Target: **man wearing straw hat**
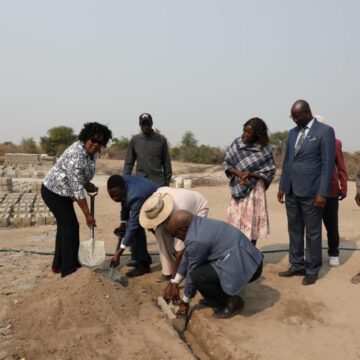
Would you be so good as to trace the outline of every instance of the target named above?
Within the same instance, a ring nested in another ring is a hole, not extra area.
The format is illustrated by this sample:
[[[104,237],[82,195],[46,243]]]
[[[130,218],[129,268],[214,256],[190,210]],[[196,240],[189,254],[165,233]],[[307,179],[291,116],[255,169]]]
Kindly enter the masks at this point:
[[[160,261],[162,266],[162,274],[159,281],[168,281],[175,275],[183,253],[184,247],[183,242],[174,238],[165,226],[165,223],[173,211],[182,210],[186,210],[195,215],[206,217],[209,210],[208,202],[201,194],[195,191],[185,189],[165,187],[160,187],[153,195],[144,202],[140,212],[139,221],[142,227],[146,229],[152,229],[158,242],[159,248]]]

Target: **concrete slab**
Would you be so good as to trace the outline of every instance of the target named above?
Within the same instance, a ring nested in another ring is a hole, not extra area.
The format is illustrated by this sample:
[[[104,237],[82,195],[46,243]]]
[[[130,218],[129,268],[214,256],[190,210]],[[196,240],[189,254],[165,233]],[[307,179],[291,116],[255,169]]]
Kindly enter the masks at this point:
[[[180,333],[182,333],[185,331],[187,319],[183,317],[178,318],[175,314],[179,307],[171,304],[167,304],[163,297],[162,296],[158,297],[158,299],[157,304],[169,320],[174,328]]]

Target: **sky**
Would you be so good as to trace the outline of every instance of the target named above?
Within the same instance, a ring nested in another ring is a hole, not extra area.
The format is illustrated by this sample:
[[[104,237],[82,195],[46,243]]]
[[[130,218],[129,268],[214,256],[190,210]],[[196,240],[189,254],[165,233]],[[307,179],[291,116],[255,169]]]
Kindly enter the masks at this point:
[[[85,122],[97,121],[109,126],[115,137],[129,137],[139,131],[138,118],[143,111],[152,114],[154,124],[167,138],[171,145],[177,145],[186,131],[192,131],[199,144],[226,147],[241,133],[243,124],[251,117],[261,117],[267,124],[271,132],[288,130],[295,125],[289,117],[291,105],[298,99],[306,99],[310,104],[313,114],[322,114],[342,141],[345,151],[360,150],[359,132],[360,128],[356,113],[360,94],[360,1],[356,0],[259,0],[255,1],[229,0],[128,0],[60,0],[0,0],[0,142],[9,141],[19,144],[22,138],[32,137],[37,141],[52,127],[63,125],[72,127],[77,134]]]

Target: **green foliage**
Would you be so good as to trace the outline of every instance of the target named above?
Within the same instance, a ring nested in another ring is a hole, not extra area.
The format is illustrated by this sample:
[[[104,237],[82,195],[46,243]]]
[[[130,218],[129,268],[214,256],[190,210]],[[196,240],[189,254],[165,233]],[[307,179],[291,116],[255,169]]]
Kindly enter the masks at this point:
[[[181,146],[188,147],[196,147],[198,143],[198,142],[195,138],[194,134],[190,131],[186,131],[183,136],[181,142]]]
[[[273,133],[269,135],[270,143],[270,144],[276,147],[276,148],[280,148],[281,150],[285,150],[286,148],[286,144],[288,136],[289,131],[278,131]]]
[[[32,137],[30,138],[22,138],[20,146],[20,151],[24,153],[30,153],[34,154],[39,153],[39,150],[37,145],[34,139]]]
[[[207,164],[217,164],[222,163],[225,153],[220,149],[215,147],[211,147],[206,145],[202,145],[198,146],[198,142],[194,135],[190,130],[184,133],[182,138],[181,145],[177,147],[170,148],[170,155],[172,159],[184,162],[200,163]]]
[[[115,137],[112,139],[111,148],[117,148],[121,150],[127,149],[130,141],[129,139],[123,136],[120,139]]]
[[[111,159],[124,159],[126,155],[128,146],[130,141],[129,138],[122,136],[123,137],[119,138],[114,137],[110,146],[104,150],[101,153],[107,156]]]
[[[74,133],[73,129],[69,127],[65,126],[60,126],[49,129],[46,136],[40,138],[40,143],[45,152],[49,155],[59,155],[69,146],[75,141],[76,141],[77,137]]]
[[[0,155],[5,155],[7,153],[14,153],[18,152],[18,147],[16,145],[9,141],[3,142],[5,143],[0,144]]]

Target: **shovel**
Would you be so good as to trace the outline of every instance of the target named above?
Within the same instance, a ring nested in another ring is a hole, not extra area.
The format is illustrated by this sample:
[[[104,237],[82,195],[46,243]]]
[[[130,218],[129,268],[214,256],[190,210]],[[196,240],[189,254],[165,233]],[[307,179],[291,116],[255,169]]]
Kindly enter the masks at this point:
[[[88,241],[84,241],[80,243],[78,257],[79,261],[83,266],[92,267],[99,266],[105,259],[105,250],[104,241],[95,241],[94,236],[94,227],[92,224],[90,227],[90,238]],[[90,211],[92,216],[94,216],[94,207],[95,197],[98,192],[90,194],[90,204],[91,202]]]
[[[107,277],[111,279],[116,282],[121,283],[121,281],[122,279],[120,274],[115,274],[115,271],[116,267],[110,265],[110,268],[106,274],[103,274]],[[122,237],[120,236],[118,236],[118,239],[116,248],[115,253],[120,249],[121,241],[122,241]]]

